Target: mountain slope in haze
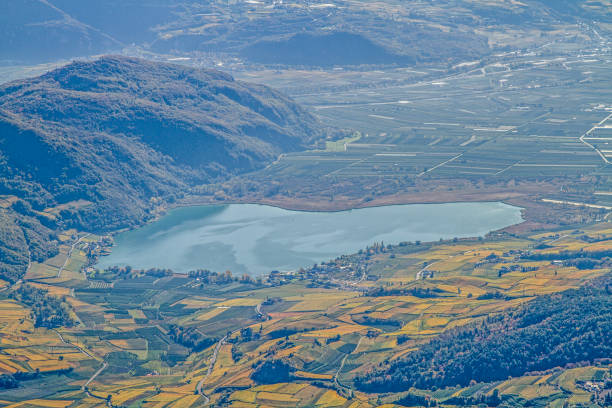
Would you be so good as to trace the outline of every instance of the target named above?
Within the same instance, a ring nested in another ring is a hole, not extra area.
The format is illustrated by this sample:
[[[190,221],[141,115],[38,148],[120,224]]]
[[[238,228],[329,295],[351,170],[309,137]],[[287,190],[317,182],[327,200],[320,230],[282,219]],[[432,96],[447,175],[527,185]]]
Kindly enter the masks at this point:
[[[122,57],[105,57],[93,62],[76,62],[36,78],[8,83],[0,87],[0,194],[22,198],[26,205],[8,208],[23,219],[37,215],[43,209],[73,202],[90,203],[75,210],[65,206],[59,214],[59,223],[94,229],[124,227],[147,218],[152,200],[170,199],[191,186],[260,168],[284,152],[303,149],[323,134],[323,130],[312,116],[283,95],[264,86],[242,83],[219,71],[207,71]],[[6,236],[16,235],[9,231]]]
[[[254,62],[266,64],[283,64],[305,66],[315,66],[328,67],[336,65],[387,64],[401,63],[406,64],[414,63],[415,59],[408,56],[398,55],[391,52],[360,35],[344,32],[334,32],[334,33],[318,35],[299,33],[287,39],[261,41],[248,46],[242,51],[242,55]]]
[[[125,44],[139,43],[144,44],[154,40],[157,36],[157,28],[175,20],[179,12],[185,12],[193,1],[175,0],[49,0],[56,7],[83,23],[97,28]]]
[[[270,64],[309,66],[403,64],[453,62],[478,59],[495,52],[524,48],[532,44],[551,42],[556,32],[574,25],[580,19],[599,26],[598,30],[608,31],[612,15],[607,4],[585,0],[525,0],[521,1],[489,0],[387,1],[370,2],[310,0],[244,2],[177,0],[19,0],[0,3],[0,32],[5,40],[0,45],[0,61],[16,61],[20,63],[52,61],[61,58],[116,51],[133,45],[148,52],[188,55],[197,58],[211,54],[216,58]]]
[[[0,34],[2,38],[0,45],[0,62],[33,63],[43,61],[49,61],[81,55],[89,55],[112,50],[118,50],[123,47],[118,41],[100,30],[80,22],[45,0],[20,0],[18,1],[3,1],[0,5]]]

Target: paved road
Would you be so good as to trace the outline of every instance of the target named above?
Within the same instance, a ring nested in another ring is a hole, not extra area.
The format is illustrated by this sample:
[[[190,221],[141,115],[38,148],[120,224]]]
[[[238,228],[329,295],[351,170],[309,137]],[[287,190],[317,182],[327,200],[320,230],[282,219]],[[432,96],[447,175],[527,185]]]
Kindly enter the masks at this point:
[[[108,367],[108,363],[104,362],[103,363],[103,364],[87,381],[82,387],[81,389],[84,390],[88,389],[87,390],[88,394],[89,393],[88,388],[89,384],[105,369]]]
[[[85,392],[89,396],[98,399],[106,401],[106,398],[105,398],[92,394],[89,389],[89,384],[97,378],[108,366],[108,362],[103,362],[102,366],[90,377],[84,385],[82,385],[81,390]],[[65,340],[61,333],[57,329],[52,329],[58,336],[60,340],[63,343],[72,347],[91,358],[95,358],[91,353],[77,345],[76,345]],[[107,406],[112,408],[114,407],[110,401],[107,402]]]
[[[228,337],[231,333],[222,338],[217,344],[214,350],[209,362],[209,366],[206,375],[198,383],[196,387],[196,392],[203,397],[205,401],[204,404],[205,405],[209,404],[210,398],[204,393],[202,389],[206,381],[210,376],[214,367],[215,363],[217,359],[218,353],[221,347],[226,341]]]
[[[455,156],[441,163],[440,163],[433,167],[424,171],[417,175],[417,177],[420,177],[428,173],[453,161],[463,156],[463,153],[460,154]]]
[[[361,276],[357,281],[341,280],[331,278],[331,282],[340,285],[340,289],[350,291],[356,291],[354,290],[363,291],[367,291],[367,289],[358,287],[359,284],[366,280],[367,276],[367,269],[364,270]]]
[[[52,329],[58,336],[60,340],[61,341],[65,344],[77,349],[77,350],[91,358],[95,359],[95,357],[86,350],[77,345],[76,345],[65,340],[62,335],[58,330],[54,329]]]
[[[100,400],[106,401],[106,403],[107,407],[112,408],[117,408],[116,406],[112,404],[111,400],[91,393],[87,385],[109,365],[105,362],[104,362],[102,367],[95,373],[82,388],[83,391],[90,397]]]
[[[105,401],[108,408],[117,408],[114,404],[113,406],[111,399],[107,399],[107,398],[96,395],[90,392],[89,388],[89,384],[104,370],[108,367],[108,363],[103,361],[103,364],[88,380],[81,388],[82,392],[83,391],[90,397]]]
[[[584,144],[596,151],[600,156],[605,163],[608,164],[612,164],[604,154],[592,144],[584,140],[586,139],[594,130],[601,126],[608,120],[612,118],[612,114],[610,114],[604,119],[600,122],[594,126],[584,134],[581,136],[579,140]]]
[[[72,253],[76,245],[83,239],[92,234],[88,233],[83,236],[77,239],[72,245],[69,251],[66,259],[64,263],[60,268],[58,271],[57,278],[60,278],[61,274],[61,273],[71,258]]]
[[[427,265],[416,273],[415,280],[419,280],[422,279],[423,273],[430,270],[429,269],[430,267],[438,263],[444,261],[442,260],[439,260]],[[444,260],[452,259],[451,258],[455,256],[452,256]]]
[[[352,397],[353,393],[352,389],[350,387],[346,386],[339,381],[339,376],[344,366],[347,359],[352,353],[351,351],[351,353],[347,353],[342,360],[340,365],[334,376],[334,382],[336,386],[343,390],[347,393],[347,396]],[[363,336],[360,336],[360,338],[354,350],[358,349],[363,339]]]
[[[438,263],[445,261],[447,261],[455,257],[468,254],[469,253],[473,252],[473,250],[469,250],[458,254],[452,255],[444,259],[436,260],[436,261],[432,263],[427,265],[416,273],[415,280],[419,280],[422,279],[423,273],[430,270],[429,269],[430,267]]]
[[[266,312],[262,310],[263,303],[256,304],[255,311],[258,317],[263,318],[264,320],[268,318],[268,316]]]

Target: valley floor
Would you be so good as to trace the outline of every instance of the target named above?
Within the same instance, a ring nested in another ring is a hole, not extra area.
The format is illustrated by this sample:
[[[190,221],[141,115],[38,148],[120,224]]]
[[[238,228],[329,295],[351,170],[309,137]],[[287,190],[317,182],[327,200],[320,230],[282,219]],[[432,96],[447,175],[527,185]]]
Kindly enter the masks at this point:
[[[0,372],[15,376],[20,387],[0,391],[1,404],[12,407],[195,407],[211,403],[220,406],[249,407],[280,407],[297,406],[342,407],[394,406],[407,392],[372,394],[357,390],[354,380],[385,362],[398,361],[444,331],[479,321],[504,311],[516,309],[539,296],[575,288],[610,271],[608,257],[586,267],[573,263],[567,253],[603,254],[612,250],[612,226],[607,222],[584,227],[517,235],[499,232],[482,239],[465,239],[432,243],[403,243],[392,246],[375,245],[353,255],[347,255],[309,269],[269,276],[265,281],[202,272],[188,276],[159,271],[112,270],[98,273],[88,267],[88,255],[98,248],[101,237],[68,230],[60,254],[42,264],[32,263],[23,281],[14,284],[4,283],[0,298]],[[597,365],[587,362],[504,380],[429,390],[410,389],[410,394],[434,399],[444,406],[455,397],[500,396],[507,406],[594,406],[594,398],[604,399],[611,366],[601,360]],[[73,322],[72,327],[49,324],[36,328],[37,316],[46,313],[44,304],[29,302],[19,289],[26,286],[42,289],[63,302]],[[293,367],[290,376],[267,385],[254,373],[263,361],[289,361]],[[26,378],[20,372],[36,373]]]

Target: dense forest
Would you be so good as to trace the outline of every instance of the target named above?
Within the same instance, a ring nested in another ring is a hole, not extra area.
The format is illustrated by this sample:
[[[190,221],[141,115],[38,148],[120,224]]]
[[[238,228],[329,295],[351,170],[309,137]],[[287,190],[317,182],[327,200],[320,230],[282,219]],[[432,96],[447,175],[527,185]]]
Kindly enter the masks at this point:
[[[1,374],[0,377],[0,389],[6,389],[15,388],[19,386],[19,382],[15,379],[13,375],[7,374]]]
[[[26,203],[20,200],[7,209],[0,208],[0,278],[13,283],[20,279],[26,271],[29,261],[41,261],[58,254],[58,241],[51,222],[45,222],[44,217],[35,214],[30,210],[25,209],[17,203]]]
[[[44,372],[40,372],[40,370],[32,371],[18,371],[11,374],[0,374],[0,390],[5,389],[10,389],[19,387],[21,385],[20,381],[27,381],[36,379],[45,376],[66,374],[71,372],[74,368],[65,368],[67,369],[49,370]]]
[[[266,360],[257,365],[251,376],[254,381],[265,384],[272,384],[290,381],[293,373],[296,369],[288,362],[282,359],[278,359],[274,360]]]
[[[457,385],[466,386],[473,382],[489,382],[570,365],[611,358],[612,352],[612,274],[593,281],[578,289],[540,297],[515,310],[491,316],[480,322],[449,330],[419,349],[398,360],[381,365],[375,370],[356,379],[356,385],[360,390],[375,392],[387,391],[392,392],[407,390],[411,387],[430,389]]]
[[[50,329],[65,326],[70,327],[74,325],[74,321],[71,317],[68,309],[60,298],[48,294],[46,290],[40,289],[27,284],[22,284],[11,293],[11,297],[22,303],[30,307],[35,327],[45,327]]]

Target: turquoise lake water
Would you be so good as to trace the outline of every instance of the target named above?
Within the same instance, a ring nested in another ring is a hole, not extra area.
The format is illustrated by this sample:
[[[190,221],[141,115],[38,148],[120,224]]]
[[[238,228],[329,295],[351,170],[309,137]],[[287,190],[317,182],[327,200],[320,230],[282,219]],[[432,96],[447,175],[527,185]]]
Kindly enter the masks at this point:
[[[111,254],[100,259],[97,267],[102,268],[114,265],[130,265],[135,268],[168,268],[181,273],[200,268],[223,272],[229,269],[235,274],[248,273],[255,276],[275,270],[293,270],[355,252],[375,242],[395,244],[404,241],[433,241],[444,238],[484,236],[487,232],[522,222],[520,208],[496,202],[462,203],[397,205],[332,212],[310,212],[292,211],[264,205],[240,204],[186,207],[173,210],[158,220],[137,229],[118,234]]]

